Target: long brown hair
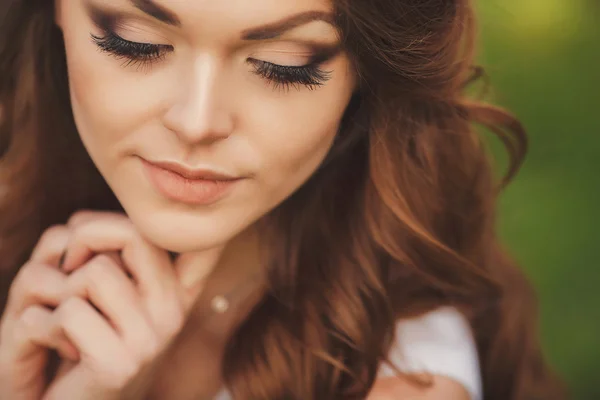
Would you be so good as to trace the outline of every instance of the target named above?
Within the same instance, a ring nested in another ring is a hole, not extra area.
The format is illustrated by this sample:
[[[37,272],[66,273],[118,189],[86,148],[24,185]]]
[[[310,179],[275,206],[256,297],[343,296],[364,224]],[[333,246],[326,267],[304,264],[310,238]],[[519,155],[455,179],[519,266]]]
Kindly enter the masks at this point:
[[[230,339],[224,357],[223,376],[236,399],[361,399],[366,396],[392,344],[395,322],[447,304],[458,308],[470,321],[478,347],[486,400],[563,398],[560,386],[545,364],[538,342],[535,297],[529,284],[502,249],[494,232],[495,202],[500,188],[510,180],[523,161],[527,143],[522,125],[506,111],[467,96],[464,88],[481,74],[473,64],[476,32],[472,6],[468,0],[338,0],[334,2],[340,35],[359,77],[359,85],[347,108],[332,150],[313,177],[266,218],[270,245],[275,251],[268,272],[271,289]],[[82,208],[121,210],[119,204],[89,158],[78,137],[71,112],[61,31],[53,24],[53,3],[46,0],[1,0],[0,5],[0,184],[0,264],[4,279],[0,294],[5,297],[10,278],[27,258],[42,231]],[[511,157],[510,168],[503,182],[495,183],[485,143],[477,132],[477,124],[488,128],[502,139]]]

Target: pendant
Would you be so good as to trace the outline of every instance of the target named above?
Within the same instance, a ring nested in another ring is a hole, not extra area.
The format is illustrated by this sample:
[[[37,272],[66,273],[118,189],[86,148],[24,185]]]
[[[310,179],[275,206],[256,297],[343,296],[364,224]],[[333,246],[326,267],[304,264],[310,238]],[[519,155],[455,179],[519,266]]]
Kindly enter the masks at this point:
[[[216,295],[211,301],[211,307],[213,311],[220,314],[224,313],[228,310],[229,306],[229,302],[225,297],[221,295]]]

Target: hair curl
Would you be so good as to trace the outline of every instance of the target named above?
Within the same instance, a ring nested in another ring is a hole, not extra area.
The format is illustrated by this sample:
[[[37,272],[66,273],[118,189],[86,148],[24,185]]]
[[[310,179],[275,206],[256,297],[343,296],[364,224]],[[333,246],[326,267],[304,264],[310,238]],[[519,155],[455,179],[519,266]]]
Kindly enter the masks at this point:
[[[268,272],[271,289],[229,340],[223,364],[223,376],[236,399],[363,399],[373,384],[379,364],[387,360],[396,321],[448,304],[457,307],[470,321],[478,347],[486,400],[563,399],[563,390],[543,360],[536,331],[536,303],[531,286],[502,249],[494,232],[495,202],[500,188],[512,178],[522,162],[528,144],[521,124],[506,111],[466,96],[464,87],[482,74],[474,64],[476,29],[472,6],[468,0],[335,0],[334,5],[340,34],[359,78],[359,87],[348,105],[331,153],[311,179],[267,217],[265,236],[275,251]],[[78,208],[120,210],[120,205],[92,163],[78,137],[70,106],[62,32],[53,24],[53,2],[45,0],[1,0],[0,13],[0,188],[5,188],[0,199],[0,272],[0,307],[16,269],[26,261],[41,232],[54,223],[61,223]],[[502,138],[512,161],[505,180],[496,188],[485,144],[473,125],[485,126]]]

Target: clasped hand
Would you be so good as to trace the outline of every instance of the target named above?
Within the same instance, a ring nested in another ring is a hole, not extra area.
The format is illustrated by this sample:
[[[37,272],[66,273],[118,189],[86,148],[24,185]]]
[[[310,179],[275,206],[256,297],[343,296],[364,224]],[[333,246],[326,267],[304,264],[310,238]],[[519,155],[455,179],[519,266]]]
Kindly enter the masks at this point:
[[[142,399],[149,388],[154,371],[166,349],[182,329],[194,301],[203,287],[202,283],[185,284],[168,253],[151,244],[138,233],[130,220],[123,214],[90,211],[76,213],[66,225],[54,226],[45,232],[35,248],[28,263],[21,268],[10,288],[7,306],[0,322],[0,398],[15,400],[77,400]],[[61,366],[52,382],[46,382],[45,373],[50,349],[56,350],[62,358]]]

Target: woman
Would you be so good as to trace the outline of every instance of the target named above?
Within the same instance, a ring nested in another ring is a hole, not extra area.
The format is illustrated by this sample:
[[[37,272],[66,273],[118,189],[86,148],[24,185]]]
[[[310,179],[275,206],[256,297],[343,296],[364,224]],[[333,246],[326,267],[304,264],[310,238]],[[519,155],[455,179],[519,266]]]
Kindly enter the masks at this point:
[[[340,0],[336,2],[280,0],[237,1],[165,0],[3,0],[0,4],[0,102],[2,106],[0,184],[4,189],[1,206],[0,245],[5,303],[0,340],[0,395],[12,399],[393,399],[543,399],[561,397],[541,354],[535,331],[535,306],[530,286],[502,252],[494,233],[494,204],[497,193],[486,152],[471,124],[488,126],[502,138],[511,154],[510,179],[522,161],[526,143],[520,124],[505,111],[467,98],[462,90],[473,76],[474,20],[470,1]]]

